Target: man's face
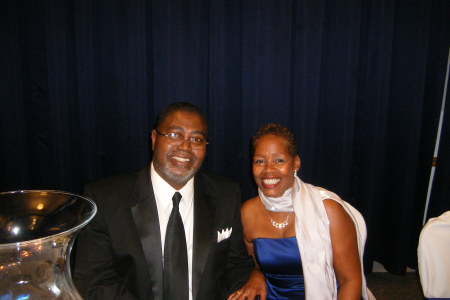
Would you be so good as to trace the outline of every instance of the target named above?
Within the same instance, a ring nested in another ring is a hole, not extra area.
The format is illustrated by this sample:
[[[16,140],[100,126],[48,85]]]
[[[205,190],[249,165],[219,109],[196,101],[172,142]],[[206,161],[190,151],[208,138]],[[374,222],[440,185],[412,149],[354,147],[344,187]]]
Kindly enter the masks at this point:
[[[200,149],[193,149],[188,138],[191,137],[199,137],[206,138],[207,129],[205,124],[200,116],[194,113],[182,111],[175,111],[167,116],[165,120],[160,124],[157,130],[163,134],[173,132],[184,135],[185,139],[181,145],[174,145],[170,144],[166,137],[159,134],[153,129],[151,135],[152,141],[153,157],[152,159],[155,170],[160,176],[174,188],[178,190],[182,188],[195,174],[200,167],[206,155],[206,148]]]

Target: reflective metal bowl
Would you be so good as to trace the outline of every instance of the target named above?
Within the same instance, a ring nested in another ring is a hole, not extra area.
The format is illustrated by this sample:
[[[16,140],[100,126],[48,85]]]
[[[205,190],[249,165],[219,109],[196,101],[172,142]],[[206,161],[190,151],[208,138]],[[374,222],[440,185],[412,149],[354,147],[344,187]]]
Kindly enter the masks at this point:
[[[0,299],[16,300],[29,299],[82,299],[73,285],[70,268],[70,253],[76,236],[81,229],[90,222],[96,213],[96,204],[91,200],[82,196],[60,191],[26,190],[0,193]]]

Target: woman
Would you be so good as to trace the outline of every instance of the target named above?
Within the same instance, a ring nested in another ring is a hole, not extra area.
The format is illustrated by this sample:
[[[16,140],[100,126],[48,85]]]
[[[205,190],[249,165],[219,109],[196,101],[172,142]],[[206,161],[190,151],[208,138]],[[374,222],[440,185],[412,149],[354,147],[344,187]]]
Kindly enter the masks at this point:
[[[244,236],[249,255],[253,256],[265,277],[267,299],[305,299],[310,300],[343,299],[374,299],[372,295],[368,298],[361,263],[362,252],[365,240],[365,225],[361,215],[356,210],[333,193],[303,182],[295,175],[302,165],[296,151],[294,136],[287,128],[276,124],[269,124],[260,128],[252,139],[253,161],[253,175],[258,188],[258,196],[244,202],[241,211]],[[246,293],[245,286],[234,294],[232,299],[242,299]]]

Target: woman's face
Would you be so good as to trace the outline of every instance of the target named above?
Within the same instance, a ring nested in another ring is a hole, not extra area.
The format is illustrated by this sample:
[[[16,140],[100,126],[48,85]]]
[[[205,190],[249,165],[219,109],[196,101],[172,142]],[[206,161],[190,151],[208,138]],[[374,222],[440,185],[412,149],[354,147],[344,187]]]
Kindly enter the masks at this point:
[[[268,134],[258,139],[255,145],[255,149],[253,159],[253,175],[256,183],[265,195],[269,197],[279,197],[283,195],[285,191],[293,186],[294,182],[294,171],[299,170],[300,166],[300,158],[296,154],[294,158],[289,154],[288,147],[288,143],[286,139],[270,134]]]

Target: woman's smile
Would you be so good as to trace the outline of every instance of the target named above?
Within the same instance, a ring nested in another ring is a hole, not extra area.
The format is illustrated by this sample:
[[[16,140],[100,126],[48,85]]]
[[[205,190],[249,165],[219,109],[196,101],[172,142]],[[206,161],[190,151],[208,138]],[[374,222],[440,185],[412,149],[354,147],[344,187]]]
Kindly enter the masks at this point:
[[[262,136],[256,143],[253,158],[253,173],[255,181],[258,186],[265,195],[269,197],[279,197],[283,195],[285,191],[293,186],[294,182],[294,172],[300,168],[300,161],[298,156],[292,157],[289,152],[287,141],[283,138],[272,134]]]
[[[282,180],[278,178],[270,178],[268,179],[263,179],[262,181],[265,187],[268,188],[272,187],[279,183]]]

